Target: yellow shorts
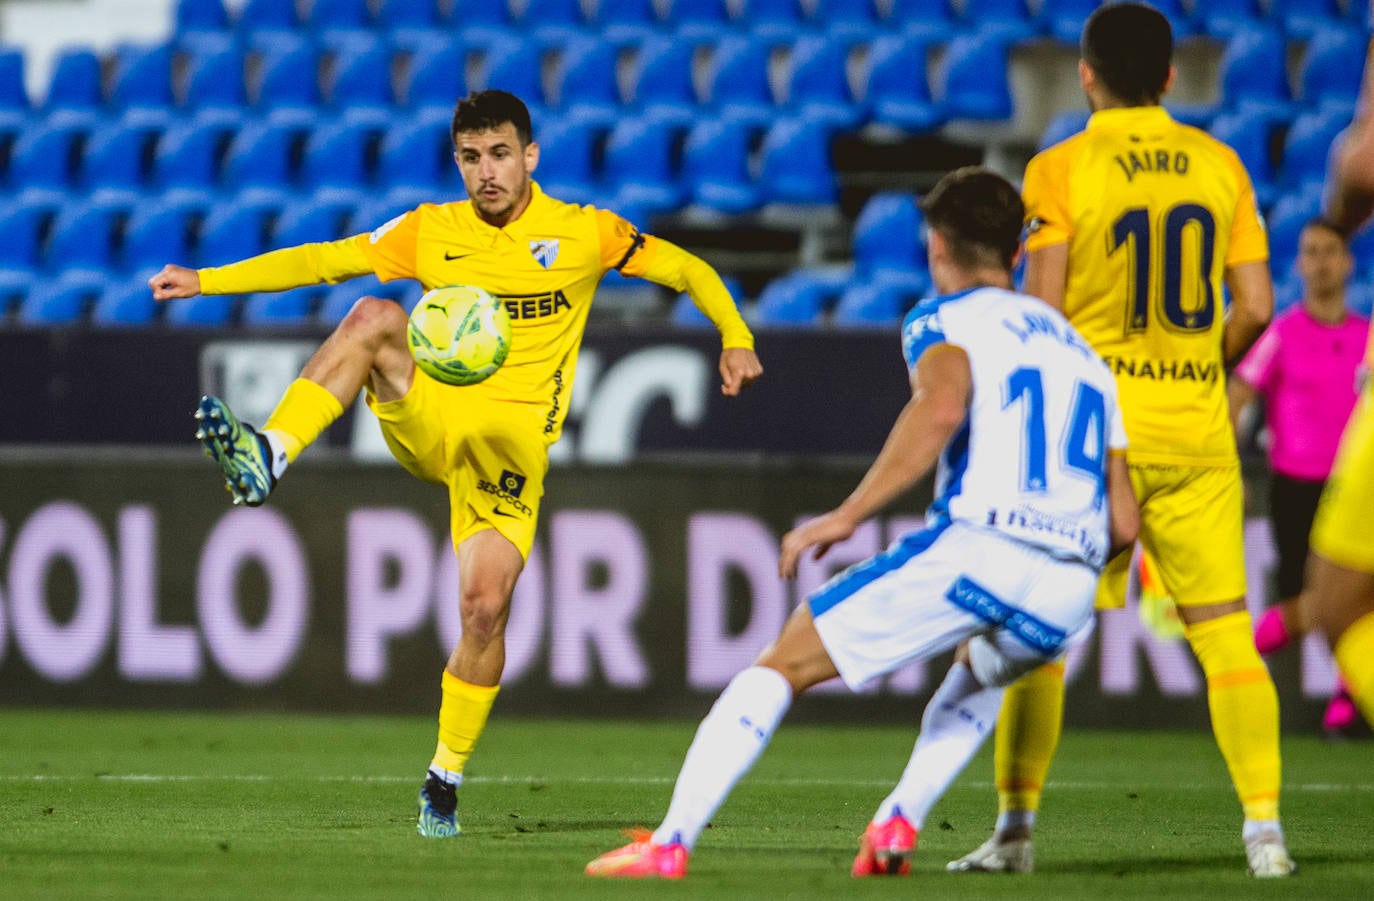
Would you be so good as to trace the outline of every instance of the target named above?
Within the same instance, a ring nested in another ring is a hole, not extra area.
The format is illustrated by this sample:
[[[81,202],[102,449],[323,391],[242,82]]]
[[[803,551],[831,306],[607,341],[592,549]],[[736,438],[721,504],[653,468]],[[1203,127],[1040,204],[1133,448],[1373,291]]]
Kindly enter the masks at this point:
[[[548,462],[549,441],[544,437],[546,405],[499,401],[471,389],[444,385],[417,370],[410,390],[402,399],[379,403],[369,390],[366,401],[380,422],[383,436],[394,457],[417,478],[449,487],[452,540],[455,549],[471,535],[492,527],[514,544],[526,559],[531,551]]]
[[[1133,464],[1128,468],[1141,509],[1141,542],[1149,552],[1163,587],[1179,606],[1201,606],[1244,599],[1246,592],[1243,529],[1243,491],[1240,467]],[[1100,610],[1124,605],[1130,565],[1130,554],[1121,554],[1104,570],[1098,585],[1097,606]]]
[[[1333,468],[1322,495],[1310,537],[1310,549],[1336,565],[1362,572],[1374,573],[1374,395],[1367,389],[1362,395],[1345,429]]]

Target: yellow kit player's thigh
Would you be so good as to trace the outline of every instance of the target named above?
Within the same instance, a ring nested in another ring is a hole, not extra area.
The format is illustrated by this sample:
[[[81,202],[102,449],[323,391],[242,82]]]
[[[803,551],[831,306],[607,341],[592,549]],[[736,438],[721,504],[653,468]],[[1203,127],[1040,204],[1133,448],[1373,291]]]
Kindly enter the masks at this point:
[[[1323,493],[1310,537],[1310,549],[1337,565],[1363,572],[1374,572],[1374,491],[1374,397],[1366,390],[1347,425],[1334,466]]]
[[[447,480],[450,496],[452,537],[455,548],[471,535],[492,527],[513,543],[527,559],[533,543],[548,462],[548,444],[542,433],[542,420],[530,416],[522,405],[484,400],[464,409],[464,422],[455,437],[452,463]]]
[[[378,401],[369,388],[365,401],[378,419],[385,442],[395,458],[402,466],[422,480],[442,484],[446,483],[450,418],[456,405],[450,392],[457,390],[439,383],[416,369],[410,390],[400,399],[384,402]]]
[[[1228,467],[1143,467],[1136,489],[1141,500],[1141,538],[1157,566],[1160,582],[1180,607],[1201,606],[1243,599],[1246,594],[1243,529],[1244,525],[1243,486],[1239,465]]]

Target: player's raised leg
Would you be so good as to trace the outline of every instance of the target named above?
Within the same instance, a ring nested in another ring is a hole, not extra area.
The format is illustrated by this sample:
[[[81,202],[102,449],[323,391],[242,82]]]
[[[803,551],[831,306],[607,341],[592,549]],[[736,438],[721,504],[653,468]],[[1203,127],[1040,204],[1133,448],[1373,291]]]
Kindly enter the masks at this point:
[[[219,464],[234,502],[255,506],[264,503],[287,466],[333,422],[368,383],[381,401],[405,395],[415,370],[404,341],[406,314],[403,308],[389,300],[367,297],[360,299],[307,363],[300,376],[291,384],[261,430],[239,420],[221,398],[204,397],[196,413],[197,433],[209,456]]]
[[[513,592],[525,558],[512,542],[494,529],[483,529],[462,542],[458,550],[459,562],[461,637],[442,674],[442,697],[438,720],[438,743],[419,796],[417,830],[422,836],[438,838],[453,837],[461,832],[456,809],[456,789],[461,785],[466,764],[484,730],[498,691],[505,660],[505,632]]]

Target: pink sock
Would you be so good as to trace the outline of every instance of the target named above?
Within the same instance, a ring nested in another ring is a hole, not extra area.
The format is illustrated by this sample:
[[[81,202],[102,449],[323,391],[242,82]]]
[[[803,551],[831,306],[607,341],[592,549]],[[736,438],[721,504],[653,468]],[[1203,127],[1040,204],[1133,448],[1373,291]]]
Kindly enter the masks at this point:
[[[1268,654],[1278,651],[1288,644],[1291,637],[1284,623],[1280,608],[1276,606],[1272,606],[1265,611],[1260,618],[1255,628],[1255,644],[1258,651],[1262,654]]]

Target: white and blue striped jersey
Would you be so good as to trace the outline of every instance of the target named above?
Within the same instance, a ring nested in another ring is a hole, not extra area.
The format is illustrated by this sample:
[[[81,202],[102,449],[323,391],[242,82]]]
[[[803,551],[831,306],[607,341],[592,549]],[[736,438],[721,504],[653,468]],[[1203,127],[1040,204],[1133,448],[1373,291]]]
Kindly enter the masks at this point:
[[[1109,550],[1106,472],[1108,450],[1125,450],[1126,439],[1113,376],[1095,352],[1061,314],[1038,299],[997,288],[981,287],[920,302],[907,316],[902,327],[903,352],[910,372],[926,350],[941,343],[957,346],[966,352],[972,373],[972,397],[967,419],[940,455],[934,502],[927,516],[933,520],[948,519],[995,530],[1060,557],[1079,560],[1100,569]]]

